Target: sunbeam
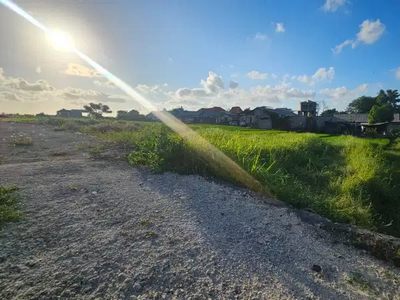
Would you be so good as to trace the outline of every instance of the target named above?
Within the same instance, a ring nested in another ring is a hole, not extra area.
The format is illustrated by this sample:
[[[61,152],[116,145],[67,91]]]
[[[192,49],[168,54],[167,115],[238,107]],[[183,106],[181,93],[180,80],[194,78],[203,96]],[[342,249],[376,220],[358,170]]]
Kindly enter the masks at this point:
[[[154,110],[157,117],[174,131],[179,134],[192,144],[200,148],[197,152],[214,168],[224,172],[228,176],[234,178],[243,185],[249,188],[260,191],[269,194],[264,187],[249,174],[245,171],[236,163],[223,153],[183,123],[168,112],[157,112],[157,108],[128,84],[110,72],[86,55],[74,47],[70,38],[65,34],[61,34],[50,29],[37,20],[13,2],[9,0],[0,0],[0,3],[13,11],[46,33],[55,44],[74,53],[104,76],[137,102],[149,112]]]

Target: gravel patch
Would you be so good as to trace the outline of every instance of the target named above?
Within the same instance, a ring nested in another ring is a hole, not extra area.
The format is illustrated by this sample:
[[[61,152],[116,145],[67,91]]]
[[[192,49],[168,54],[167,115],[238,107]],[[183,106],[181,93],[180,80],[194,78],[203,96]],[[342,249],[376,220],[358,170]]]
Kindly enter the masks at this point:
[[[0,234],[0,299],[377,299],[400,299],[400,270],[370,256],[361,250],[338,243],[328,232],[303,222],[290,208],[268,205],[253,197],[245,190],[209,181],[199,176],[183,176],[169,173],[157,175],[120,161],[94,160],[78,144],[89,142],[98,143],[95,139],[71,132],[55,132],[51,127],[35,125],[33,134],[31,125],[0,123],[0,137],[6,139],[12,131],[31,133],[34,140],[38,138],[37,132],[44,134],[44,140],[23,152],[4,142],[0,148],[0,154],[3,158],[0,168],[0,186],[15,185],[19,187],[25,217],[19,222],[8,225]],[[62,151],[68,154],[58,156],[50,155],[55,151]]]

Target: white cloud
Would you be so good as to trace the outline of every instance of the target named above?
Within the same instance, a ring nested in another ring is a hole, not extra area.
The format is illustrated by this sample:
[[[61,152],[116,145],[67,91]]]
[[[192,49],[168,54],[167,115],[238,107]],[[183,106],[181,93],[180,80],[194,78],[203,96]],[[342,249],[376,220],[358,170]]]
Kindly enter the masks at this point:
[[[241,74],[238,72],[234,72],[236,73],[233,73],[229,76],[233,77],[237,77]]]
[[[140,92],[145,94],[149,94],[154,93],[161,92],[161,87],[159,85],[149,86],[145,84],[139,84],[134,88]]]
[[[42,70],[40,66],[38,66],[35,68],[35,72],[39,74],[43,71]]]
[[[275,86],[256,86],[246,90],[238,88],[238,83],[233,81],[229,81],[229,91],[222,88],[212,90],[205,87],[204,83],[208,80],[201,80],[203,88],[181,88],[173,92],[163,93],[167,100],[157,103],[158,107],[167,109],[182,106],[186,109],[190,110],[205,107],[217,106],[226,107],[236,106],[247,107],[253,107],[267,105],[279,104],[286,100],[300,100],[313,99],[315,96],[315,92],[311,90],[302,90],[291,87],[290,83],[281,83]],[[210,71],[209,77],[222,79],[221,77]],[[218,85],[223,87],[223,82]]]
[[[277,75],[275,74],[271,74],[270,77],[275,80],[276,78],[277,80]]]
[[[127,98],[125,95],[112,95],[92,90],[86,90],[75,88],[68,87],[64,89],[58,90],[56,91],[56,95],[63,98],[67,100],[73,100],[76,102],[84,103],[91,102],[95,101],[101,103],[122,103],[126,102]]]
[[[268,38],[266,34],[261,33],[257,33],[254,38],[256,40],[266,40]]]
[[[95,70],[79,64],[75,63],[68,63],[67,69],[63,71],[60,72],[60,73],[74,76],[87,77],[102,77],[102,75]]]
[[[106,80],[108,81],[102,81],[97,80],[93,81],[93,82],[96,86],[108,88],[112,89],[116,89],[116,88],[115,84],[110,81]]]
[[[337,54],[341,53],[343,48],[346,46],[351,44],[353,49],[354,47],[355,49],[356,43],[355,45],[355,41],[351,40],[347,40],[343,42],[343,43],[336,46],[335,47],[335,48],[331,50],[336,54]]]
[[[231,80],[229,84],[229,88],[232,89],[234,89],[238,87],[239,83],[235,81],[233,81]]]
[[[396,71],[396,78],[400,80],[400,66]]]
[[[385,26],[379,19],[375,21],[371,20],[364,20],[360,26],[360,30],[357,34],[357,38],[353,40],[349,39],[338,45],[332,50],[335,54],[339,54],[346,45],[351,45],[353,49],[360,43],[369,45],[374,43],[378,41],[383,34],[385,30]]]
[[[284,29],[283,23],[277,23],[276,26],[276,32],[281,33],[285,32],[285,27]]]
[[[379,19],[377,21],[367,20],[363,21],[363,22],[360,26],[360,30],[358,34],[357,35],[357,40],[366,44],[372,44],[376,42],[384,32],[385,30],[385,25],[381,23]]]
[[[109,102],[120,103],[126,102],[127,96],[109,94],[96,91],[69,87],[61,89],[57,89],[49,84],[48,82],[42,79],[32,83],[20,77],[9,77],[4,75],[4,71],[0,67],[0,90],[2,99],[7,100],[25,102],[35,101],[39,102],[44,101],[50,101],[54,102],[59,101],[67,101],[71,103],[71,101],[78,103],[98,102],[107,103]]]
[[[333,12],[337,11],[338,8],[346,3],[347,0],[326,0],[325,4],[324,4],[323,8],[325,11],[329,11]]]
[[[251,79],[256,80],[254,79],[259,79],[263,80],[267,78],[267,73],[261,73],[255,70],[254,70],[250,72],[245,75]]]
[[[0,92],[0,99],[4,100],[13,101],[21,101],[20,97],[18,97],[15,93],[7,92]]]
[[[345,86],[340,87],[333,89],[328,89],[328,88],[320,91],[319,93],[328,97],[336,104],[345,104],[352,100],[353,100],[360,96],[368,89],[368,85],[367,84],[363,84],[352,90],[347,89]]]
[[[222,78],[222,77],[211,71],[210,70],[208,78],[205,80],[201,80],[200,84],[204,87],[206,91],[215,93],[219,91],[220,89],[224,89],[224,82]]]
[[[299,82],[306,83],[310,85],[314,85],[319,82],[324,81],[332,81],[334,77],[335,73],[334,67],[330,67],[329,69],[323,68],[319,68],[315,73],[315,74],[310,77],[306,75],[296,77]]]

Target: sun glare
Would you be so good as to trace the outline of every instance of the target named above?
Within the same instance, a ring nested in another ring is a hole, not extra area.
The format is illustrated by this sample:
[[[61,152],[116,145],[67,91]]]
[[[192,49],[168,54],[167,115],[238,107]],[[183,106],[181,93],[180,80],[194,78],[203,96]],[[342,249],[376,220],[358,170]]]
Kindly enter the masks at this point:
[[[65,33],[56,31],[49,33],[50,40],[57,49],[64,50],[70,50],[74,47],[73,45],[73,41],[71,37]]]

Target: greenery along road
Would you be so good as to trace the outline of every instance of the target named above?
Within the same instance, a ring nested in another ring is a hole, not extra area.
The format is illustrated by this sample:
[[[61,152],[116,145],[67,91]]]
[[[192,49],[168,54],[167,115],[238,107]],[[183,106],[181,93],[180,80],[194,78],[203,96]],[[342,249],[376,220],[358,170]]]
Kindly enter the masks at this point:
[[[193,129],[227,155],[260,182],[265,189],[271,192],[273,196],[292,205],[323,215],[335,221],[345,222],[400,237],[400,140],[358,138],[350,136],[332,136],[321,134],[255,130],[228,126],[192,125]],[[171,171],[188,174],[213,175],[238,184],[238,180],[223,168],[214,168],[219,164],[205,159],[199,146],[188,143],[161,124],[157,123],[114,121],[75,120],[43,118],[34,118],[29,121],[49,123],[67,129],[78,130],[117,143],[134,146],[135,150],[128,156],[131,164],[141,164],[146,165],[156,172]]]

